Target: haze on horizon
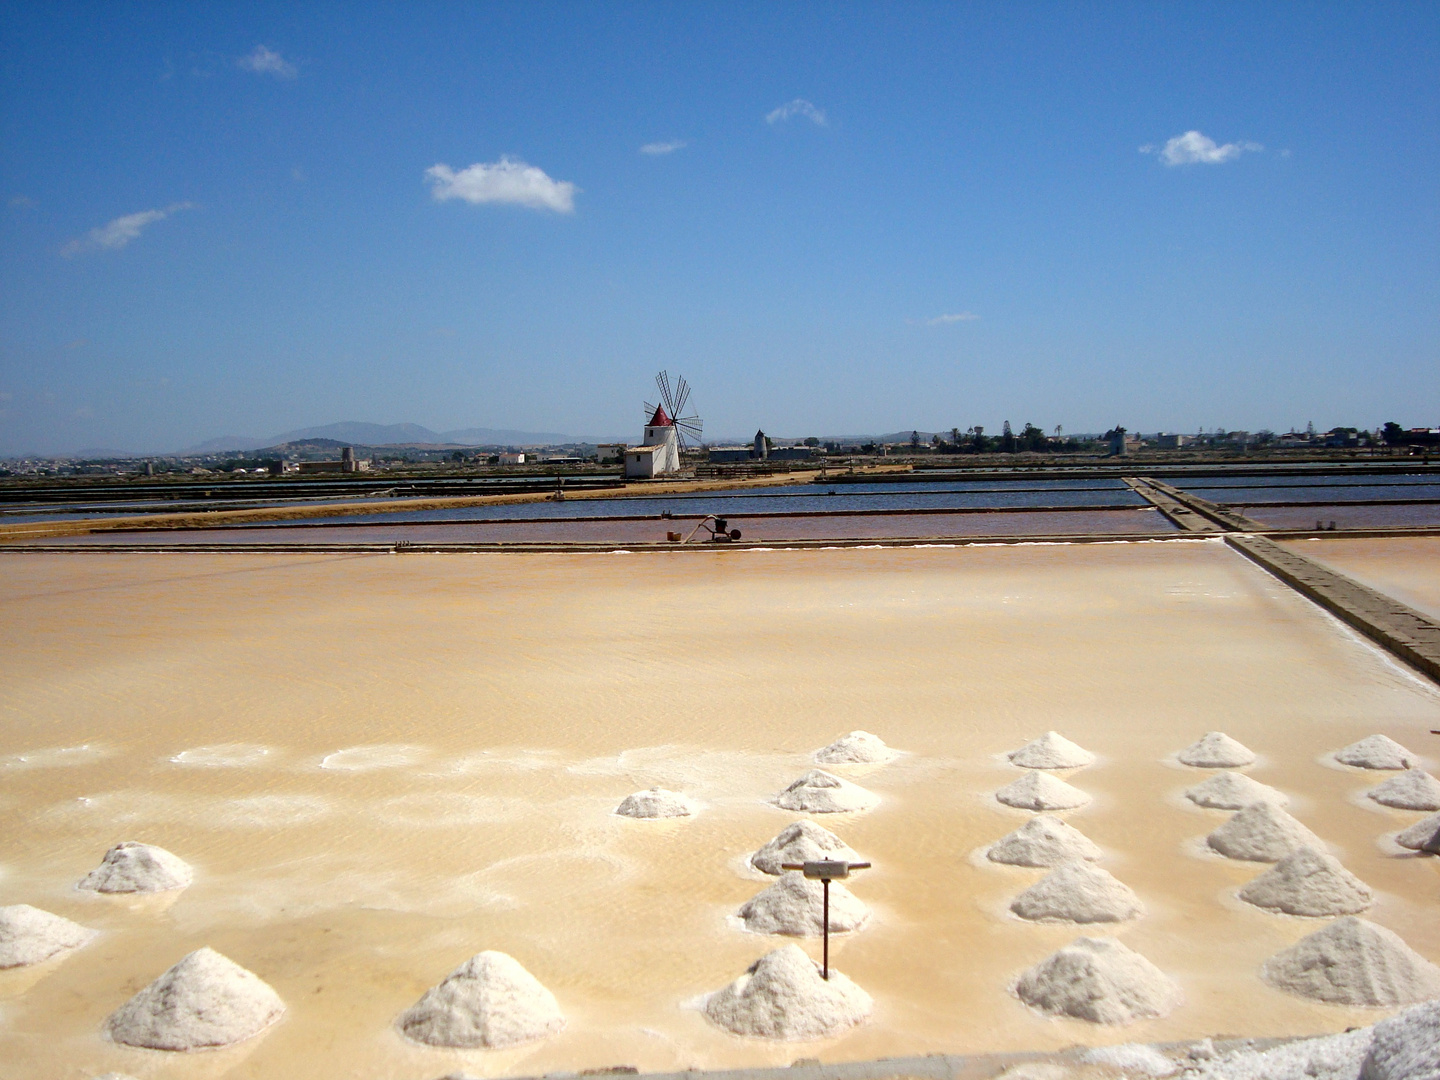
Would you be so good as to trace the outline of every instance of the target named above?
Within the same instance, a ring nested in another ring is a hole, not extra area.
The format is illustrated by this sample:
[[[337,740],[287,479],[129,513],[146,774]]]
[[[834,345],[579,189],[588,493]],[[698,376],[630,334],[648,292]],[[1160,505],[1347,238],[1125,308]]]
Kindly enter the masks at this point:
[[[719,5],[143,5],[5,5],[0,21],[0,454],[186,447],[220,435],[262,436],[344,420],[588,434],[638,431],[657,368],[686,375],[709,432],[797,436],[1032,423],[1074,431],[1271,427],[1440,423],[1440,7],[1430,4],[1299,6],[1097,4]]]

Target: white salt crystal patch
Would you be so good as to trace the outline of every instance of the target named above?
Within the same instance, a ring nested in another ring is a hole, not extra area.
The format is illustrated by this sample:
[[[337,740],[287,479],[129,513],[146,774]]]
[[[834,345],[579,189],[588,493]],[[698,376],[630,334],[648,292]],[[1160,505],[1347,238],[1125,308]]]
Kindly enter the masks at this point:
[[[823,924],[823,885],[819,880],[807,880],[802,872],[792,871],[783,873],[779,880],[742,905],[736,914],[749,932],[803,937],[821,936]],[[847,933],[860,929],[869,919],[869,908],[839,882],[830,885],[829,929],[831,933]]]
[[[1386,928],[1349,915],[1308,936],[1269,959],[1261,969],[1262,978],[1273,987],[1303,997],[1336,1004],[1391,1007],[1405,1005],[1440,996],[1440,969],[1408,946],[1398,935]]]
[[[24,904],[0,907],[0,969],[37,964],[59,954],[82,946],[96,936],[96,932],[55,914]]]
[[[104,893],[152,893],[186,888],[192,883],[192,870],[186,862],[162,848],[137,842],[123,842],[108,850],[100,865],[77,884],[77,888]]]
[[[1016,993],[1026,1004],[1050,1015],[1066,1015],[1097,1023],[1126,1024],[1138,1019],[1165,1016],[1180,1004],[1182,996],[1178,985],[1145,958],[1116,940],[1080,937],[1024,973],[1016,985]]]
[[[815,752],[813,759],[822,764],[875,764],[888,762],[897,756],[879,737],[862,730],[856,730]]]
[[[869,810],[880,803],[879,797],[858,785],[820,769],[812,769],[793,782],[774,798],[775,805],[788,810],[810,813],[836,813]]]
[[[20,769],[82,766],[110,756],[113,752],[109,747],[93,744],[83,744],[72,747],[52,747],[8,755],[0,757],[0,769]]]
[[[992,844],[986,852],[987,858],[993,862],[1032,867],[1050,867],[1074,860],[1096,861],[1102,857],[1102,850],[1080,831],[1057,818],[1041,815],[1029,820],[1018,829]]]
[[[1151,1045],[1140,1043],[1130,1043],[1118,1045],[1093,1048],[1082,1055],[1082,1061],[1118,1069],[1127,1074],[1140,1074],[1148,1076],[1169,1076],[1181,1070],[1179,1064]]]
[[[1432,814],[1397,834],[1395,838],[1398,844],[1409,849],[1440,855],[1440,814]]]
[[[1331,855],[1310,847],[1300,847],[1238,891],[1239,899],[1256,906],[1298,916],[1327,917],[1358,914],[1372,906],[1374,898],[1372,890]]]
[[[1006,756],[1012,764],[1029,769],[1067,769],[1087,766],[1095,762],[1095,755],[1052,730]]]
[[[1422,769],[1410,768],[1390,778],[1366,793],[1369,798],[1383,805],[1401,809],[1428,811],[1440,810],[1440,782]]]
[[[1357,741],[1335,752],[1333,756],[1336,761],[1354,767],[1382,770],[1398,770],[1416,767],[1420,764],[1419,759],[1402,745],[1382,734],[1376,734]]]
[[[871,997],[840,972],[831,967],[828,981],[822,978],[819,966],[796,945],[789,945],[765,955],[727,987],[708,996],[702,1008],[705,1015],[713,1023],[737,1035],[783,1040],[811,1040],[829,1037],[866,1020],[874,1007]]]
[[[324,757],[319,764],[321,768],[334,771],[366,771],[376,769],[400,767],[416,763],[426,753],[422,748],[408,745],[382,744],[356,747],[339,750]]]
[[[996,799],[1005,804],[1017,808],[1038,811],[1051,811],[1077,808],[1092,801],[1088,794],[1048,773],[1032,771],[994,793]]]
[[[1372,1028],[1362,1028],[1352,1032],[1312,1039],[1303,1039],[1263,1051],[1241,1050],[1200,1063],[1186,1072],[1186,1080],[1358,1080],[1372,1037]]]
[[[398,1026],[407,1038],[426,1045],[459,1048],[501,1048],[537,1040],[563,1029],[565,1021],[555,997],[514,958],[502,952],[488,950],[477,954],[424,994],[418,1002],[398,1018]]]
[[[1117,922],[1137,917],[1145,911],[1135,892],[1104,869],[1078,860],[1062,865],[1016,897],[1009,909],[1020,917],[1032,921],[1059,921],[1080,923]]]
[[[1257,758],[1254,752],[1224,733],[1213,731],[1207,733],[1194,743],[1179,752],[1176,757],[1182,764],[1199,768],[1233,768],[1253,764]]]
[[[273,989],[256,975],[207,947],[189,954],[119,1008],[106,1023],[111,1038],[126,1045],[172,1051],[188,1051],[227,1046],[255,1036],[279,1018],[286,1006]]]
[[[270,747],[254,744],[224,744],[220,745],[198,747],[182,751],[168,758],[171,763],[200,768],[241,768],[254,766],[262,763],[273,753]]]
[[[694,804],[683,795],[666,789],[656,787],[629,795],[618,805],[614,813],[621,816],[644,819],[671,818],[689,816],[695,812]]]
[[[1395,1016],[1374,1025],[1369,1049],[1361,1074],[1361,1080],[1440,1080],[1440,1001],[1430,1001],[1410,1008]]]
[[[750,864],[757,870],[770,875],[781,875],[783,864],[832,859],[850,862],[862,861],[859,855],[829,830],[809,820],[800,820],[789,825],[750,857]]]
[[[1064,1066],[1051,1062],[1024,1062],[1007,1068],[996,1080],[1066,1080],[1072,1075],[1071,1070]]]
[[[1267,802],[1260,802],[1241,810],[1207,837],[1207,843],[1214,850],[1231,859],[1267,862],[1277,862],[1299,847],[1308,846],[1322,851],[1325,845],[1315,834],[1282,809]]]
[[[1262,801],[1269,802],[1277,806],[1288,805],[1288,799],[1282,792],[1240,773],[1226,771],[1215,773],[1200,784],[1186,790],[1185,796],[1197,805],[1208,808],[1227,810],[1239,810]]]

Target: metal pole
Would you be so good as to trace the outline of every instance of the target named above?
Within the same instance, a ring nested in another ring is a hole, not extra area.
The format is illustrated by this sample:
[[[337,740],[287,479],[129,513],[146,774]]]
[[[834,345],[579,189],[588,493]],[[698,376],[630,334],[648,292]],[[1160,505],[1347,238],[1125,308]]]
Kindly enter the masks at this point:
[[[830,879],[825,877],[822,881],[823,887],[823,922],[822,927],[823,955],[822,978],[828,981],[828,945],[829,923],[829,893]]]

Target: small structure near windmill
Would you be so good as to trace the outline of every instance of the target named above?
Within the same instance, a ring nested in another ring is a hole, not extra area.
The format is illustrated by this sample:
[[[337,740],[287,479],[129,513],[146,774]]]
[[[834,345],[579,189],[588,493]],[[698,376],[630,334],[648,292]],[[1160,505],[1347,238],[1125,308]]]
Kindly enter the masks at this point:
[[[655,378],[661,400],[657,404],[643,403],[648,420],[644,428],[642,446],[627,448],[624,455],[625,478],[629,479],[653,477],[679,471],[681,464],[681,451],[699,442],[703,423],[697,414],[684,415],[691,390],[683,377],[677,378],[673,391],[667,372],[662,370]]]

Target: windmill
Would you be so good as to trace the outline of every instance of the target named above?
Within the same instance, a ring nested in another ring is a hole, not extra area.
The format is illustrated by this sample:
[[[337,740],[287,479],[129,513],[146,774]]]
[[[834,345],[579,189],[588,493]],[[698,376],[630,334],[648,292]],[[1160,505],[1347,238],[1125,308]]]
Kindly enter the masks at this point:
[[[674,426],[678,443],[682,450],[700,445],[703,422],[698,414],[685,415],[684,411],[689,401],[690,388],[683,376],[678,376],[673,388],[667,371],[663,370],[656,375],[656,384],[659,391],[660,402],[658,406],[645,401],[643,406],[648,425],[653,427],[669,424]]]

